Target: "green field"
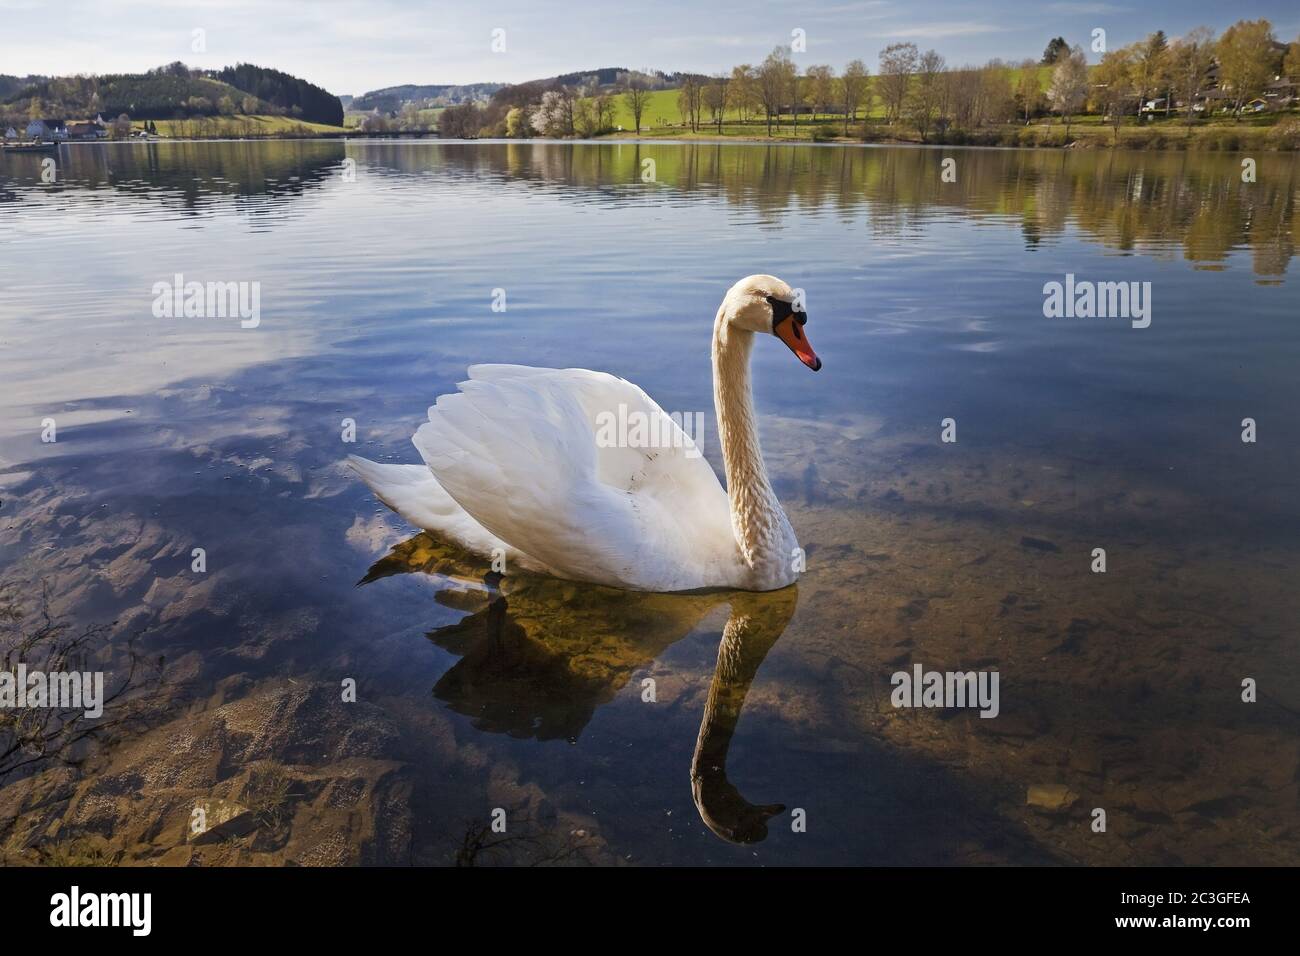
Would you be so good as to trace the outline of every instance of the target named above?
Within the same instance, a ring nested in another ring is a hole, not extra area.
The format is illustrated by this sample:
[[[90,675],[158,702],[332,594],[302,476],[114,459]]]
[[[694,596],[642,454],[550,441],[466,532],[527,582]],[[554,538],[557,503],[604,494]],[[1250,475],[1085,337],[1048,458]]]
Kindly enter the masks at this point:
[[[677,104],[679,89],[651,91],[642,115],[642,133],[671,128],[681,131],[683,123]],[[615,104],[613,122],[615,126],[622,126],[625,132],[632,132],[635,128],[632,113],[623,94],[614,96]],[[724,134],[732,132],[725,126],[739,123],[740,113],[734,109],[728,109],[724,115]],[[766,126],[760,114],[752,117],[748,125],[763,126],[765,135]],[[716,125],[710,128],[716,132]],[[701,132],[711,131],[702,128]],[[789,116],[785,122],[789,124]],[[800,122],[805,122],[802,116]]]
[[[254,137],[269,137],[344,132],[344,128],[281,116],[252,115],[248,116],[224,116],[177,120],[157,120],[153,122],[159,136],[166,138],[218,137],[225,138]],[[144,121],[134,121],[132,125],[133,130],[144,130]]]
[[[654,135],[656,130],[674,129],[678,133],[682,133],[683,121],[677,106],[679,89],[651,91],[642,118],[642,132]],[[755,115],[739,129],[729,129],[727,124],[738,124],[740,117],[736,110],[728,109],[724,116],[724,135],[766,135],[766,124],[761,114]],[[635,129],[631,111],[623,94],[615,95],[614,126],[621,126],[626,133]],[[872,96],[872,107],[868,118],[878,119],[884,117],[884,110],[875,89],[877,78],[873,76],[868,79]],[[1038,66],[1040,90],[1046,91],[1051,82],[1052,66]],[[783,138],[794,137],[793,129],[786,131],[785,126],[791,125],[791,116],[786,116],[782,121],[782,131],[778,134],[774,127],[774,134]],[[1010,81],[1013,91],[1022,74],[1020,68],[1009,68]],[[836,122],[836,117],[819,117],[817,122]],[[802,114],[799,121],[801,127],[808,123],[809,117]],[[701,128],[701,134],[711,131]],[[711,129],[716,134],[716,125]]]

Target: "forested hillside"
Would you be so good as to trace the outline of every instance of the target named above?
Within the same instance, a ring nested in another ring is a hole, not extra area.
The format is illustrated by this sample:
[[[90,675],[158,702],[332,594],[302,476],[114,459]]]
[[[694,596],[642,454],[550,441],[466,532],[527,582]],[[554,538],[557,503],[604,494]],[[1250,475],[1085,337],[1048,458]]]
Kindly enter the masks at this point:
[[[337,97],[310,83],[280,71],[243,64],[218,71],[192,70],[178,62],[143,73],[39,78],[34,82],[4,84],[13,77],[0,78],[0,115],[11,118],[37,115],[63,118],[102,115],[106,118],[126,114],[133,119],[168,119],[226,115],[278,115],[331,125],[342,124],[343,108]]]
[[[309,121],[338,126],[343,123],[343,108],[338,97],[307,81],[278,70],[246,64],[239,64],[233,67],[227,67],[217,73],[216,78],[257,97],[290,115]]]
[[[10,75],[0,74],[0,102],[3,102],[20,91],[43,81],[46,77],[34,76],[26,76],[22,77]]]

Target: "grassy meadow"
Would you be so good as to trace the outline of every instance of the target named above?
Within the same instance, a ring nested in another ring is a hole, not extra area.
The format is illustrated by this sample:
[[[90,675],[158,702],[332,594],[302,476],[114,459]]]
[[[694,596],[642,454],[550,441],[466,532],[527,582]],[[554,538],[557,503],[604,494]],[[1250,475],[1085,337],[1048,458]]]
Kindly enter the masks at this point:
[[[246,116],[224,116],[200,118],[151,121],[159,136],[167,138],[255,138],[285,136],[307,136],[323,134],[335,134],[345,132],[344,127],[311,122],[284,116],[250,115]],[[145,130],[145,120],[132,122],[133,132]]]
[[[642,119],[642,135],[655,135],[656,129],[673,128],[673,135],[681,135],[683,123],[678,107],[679,89],[650,91]],[[745,136],[760,135],[766,139],[766,123],[760,112],[749,117],[743,124],[740,112],[734,108],[728,108],[724,114],[722,135]],[[619,95],[615,97],[613,125],[622,127],[624,131],[633,131],[636,126],[625,96]],[[871,96],[871,109],[864,116],[868,119],[884,120],[884,108],[875,87],[879,78],[873,75],[867,80]],[[811,117],[800,115],[799,126],[828,123],[843,125],[842,117],[822,116],[811,122]],[[1039,66],[1039,87],[1045,92],[1050,84],[1052,66]],[[774,138],[810,139],[812,135],[802,132],[796,137],[793,130],[782,130],[779,134],[774,127]],[[1019,83],[1022,71],[1019,67],[1008,70],[1012,87]],[[716,124],[705,124],[708,128],[702,128],[700,132],[718,135]],[[790,124],[792,117],[787,115],[782,119],[783,124]],[[859,110],[859,120],[865,113]]]
[[[975,131],[930,132],[927,142],[939,144],[1029,147],[1061,147],[1069,144],[1079,148],[1235,150],[1252,148],[1293,150],[1300,147],[1300,119],[1276,114],[1245,115],[1236,119],[1225,116],[1187,124],[1180,113],[1154,114],[1140,119],[1127,115],[1117,130],[1096,113],[1072,117],[1068,126],[1056,115],[1036,117],[1029,123],[1011,123],[987,126]],[[795,124],[793,115],[782,115],[769,133],[762,111],[743,117],[734,107],[727,110],[720,130],[716,123],[702,122],[698,130],[691,130],[678,111],[678,88],[650,92],[642,118],[641,137],[686,140],[747,139],[801,142],[923,142],[916,130],[906,123],[886,124],[883,104],[876,88],[878,77],[869,77],[871,106],[845,127],[843,116],[801,114]],[[613,125],[622,128],[615,136],[634,135],[635,124],[625,96],[614,97]],[[1050,85],[1053,66],[1038,66],[1038,87],[1045,92]],[[1009,81],[1013,89],[1020,83],[1022,69],[1009,67]]]

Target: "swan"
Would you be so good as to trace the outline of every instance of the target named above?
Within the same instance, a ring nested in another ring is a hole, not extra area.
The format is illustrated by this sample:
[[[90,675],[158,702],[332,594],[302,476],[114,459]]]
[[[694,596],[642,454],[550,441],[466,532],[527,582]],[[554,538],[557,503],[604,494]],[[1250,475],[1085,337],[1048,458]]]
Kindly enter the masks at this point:
[[[802,563],[797,539],[769,481],[759,444],[750,378],[750,358],[756,333],[771,334],[783,341],[804,365],[817,372],[822,364],[805,335],[806,313],[797,307],[792,287],[772,275],[752,275],[737,282],[725,294],[714,321],[712,348],[713,390],[727,491],[691,439],[640,387],[612,375],[583,369],[550,369],[511,365],[474,365],[457,392],[440,396],[413,438],[423,465],[389,465],[350,455],[348,463],[382,502],[414,526],[448,538],[468,550],[537,573],[631,590],[670,592],[723,588],[756,591],[776,590],[796,582]],[[613,415],[656,425],[632,433],[639,440],[608,441],[604,429]]]

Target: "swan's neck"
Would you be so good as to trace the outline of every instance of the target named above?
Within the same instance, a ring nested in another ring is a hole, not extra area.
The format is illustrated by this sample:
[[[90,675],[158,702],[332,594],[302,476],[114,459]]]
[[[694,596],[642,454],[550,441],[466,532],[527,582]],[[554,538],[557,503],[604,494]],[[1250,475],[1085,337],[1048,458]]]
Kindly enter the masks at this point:
[[[750,377],[750,360],[755,333],[729,325],[720,310],[715,326],[712,353],[715,403],[733,530],[744,561],[753,569],[786,562],[782,530],[787,523],[771,485],[764,465],[757,432]]]

